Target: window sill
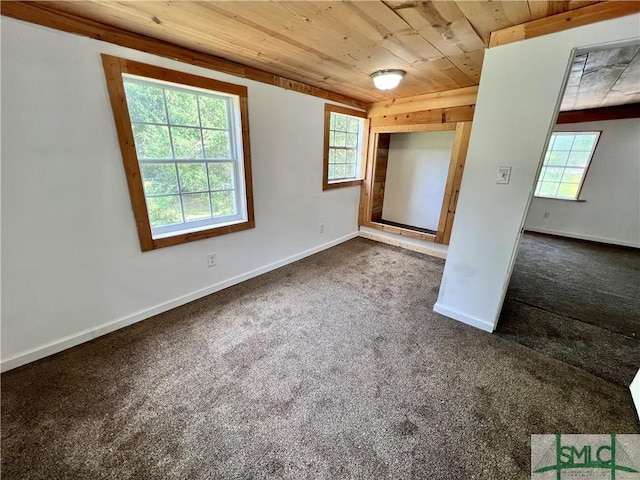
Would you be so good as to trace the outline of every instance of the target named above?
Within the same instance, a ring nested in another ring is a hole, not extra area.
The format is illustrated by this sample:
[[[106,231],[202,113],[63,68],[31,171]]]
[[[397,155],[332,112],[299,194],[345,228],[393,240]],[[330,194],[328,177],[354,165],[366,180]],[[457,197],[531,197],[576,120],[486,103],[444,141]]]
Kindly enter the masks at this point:
[[[587,201],[583,199],[570,199],[562,198],[550,197],[540,196],[534,195],[534,198],[544,199],[548,200],[552,200],[567,201],[572,202],[583,203]]]
[[[141,242],[141,247],[142,251],[148,251],[169,246],[177,245],[190,242],[213,237],[255,228],[255,220],[251,217],[249,220],[223,225],[217,225],[204,230],[200,230],[187,233],[182,233],[158,238],[150,239],[150,245]]]
[[[342,181],[324,182],[323,185],[323,190],[327,190],[339,188],[355,186],[359,186],[363,184],[363,179],[359,179],[355,180],[346,180]]]
[[[240,218],[224,222],[202,225],[194,227],[178,229],[167,232],[155,234],[152,233],[152,240],[159,240],[172,237],[194,234],[199,232],[232,226],[237,224],[246,223],[247,219]]]

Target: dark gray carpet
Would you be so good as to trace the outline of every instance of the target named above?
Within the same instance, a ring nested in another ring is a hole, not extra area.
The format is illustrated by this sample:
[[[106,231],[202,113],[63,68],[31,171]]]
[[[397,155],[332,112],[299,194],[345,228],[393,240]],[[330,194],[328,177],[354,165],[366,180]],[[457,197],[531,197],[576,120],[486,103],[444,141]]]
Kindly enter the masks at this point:
[[[355,239],[301,261],[93,341],[2,375],[2,479],[108,478],[273,479],[526,479],[530,471],[530,435],[534,433],[640,433],[628,390],[514,342],[478,330],[433,313],[444,261],[361,239]]]
[[[628,386],[640,367],[640,250],[533,233],[524,233],[496,333],[624,386]]]

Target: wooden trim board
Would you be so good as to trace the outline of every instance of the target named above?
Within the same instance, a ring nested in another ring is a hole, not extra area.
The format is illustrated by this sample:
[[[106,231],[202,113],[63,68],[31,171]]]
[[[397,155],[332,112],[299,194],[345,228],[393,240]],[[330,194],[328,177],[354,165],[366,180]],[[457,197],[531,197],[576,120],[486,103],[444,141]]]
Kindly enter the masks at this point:
[[[362,226],[402,236],[416,239],[428,242],[435,242],[435,235],[419,232],[409,229],[385,224],[373,221],[365,221]]]
[[[598,121],[622,119],[635,118],[640,118],[640,103],[629,104],[609,107],[560,112],[557,119],[556,124],[563,124],[578,123]]]
[[[475,104],[478,91],[478,86],[472,86],[463,88],[441,92],[420,95],[381,102],[377,102],[370,105],[367,114],[369,118],[383,116],[389,116],[413,112],[456,107]]]
[[[608,1],[602,2],[524,23],[492,32],[490,36],[489,47],[495,47],[523,40],[537,37],[586,25],[633,14],[640,12],[640,2],[634,0],[630,1]]]
[[[456,130],[449,168],[448,175],[438,228],[436,238],[437,243],[449,244],[461,184],[471,131],[472,122],[462,122],[457,124]]]
[[[475,105],[467,105],[463,106],[412,112],[386,116],[373,117],[370,119],[371,123],[371,127],[401,126],[425,124],[442,124],[472,121],[474,113]]]

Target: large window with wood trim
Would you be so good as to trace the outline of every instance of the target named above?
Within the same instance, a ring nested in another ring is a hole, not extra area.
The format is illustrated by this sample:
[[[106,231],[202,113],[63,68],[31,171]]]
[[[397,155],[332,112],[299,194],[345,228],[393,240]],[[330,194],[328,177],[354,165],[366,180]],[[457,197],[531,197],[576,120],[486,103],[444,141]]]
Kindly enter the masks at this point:
[[[246,87],[229,84],[206,78],[103,55],[109,88],[142,249],[148,250],[253,227],[249,149]]]
[[[354,110],[329,104],[325,104],[325,134],[323,180],[323,189],[328,189],[347,186],[362,184],[365,149],[366,123],[365,112]]]
[[[578,200],[579,195],[600,134],[600,132],[556,132],[552,134],[535,190],[535,196],[540,197],[567,200]]]

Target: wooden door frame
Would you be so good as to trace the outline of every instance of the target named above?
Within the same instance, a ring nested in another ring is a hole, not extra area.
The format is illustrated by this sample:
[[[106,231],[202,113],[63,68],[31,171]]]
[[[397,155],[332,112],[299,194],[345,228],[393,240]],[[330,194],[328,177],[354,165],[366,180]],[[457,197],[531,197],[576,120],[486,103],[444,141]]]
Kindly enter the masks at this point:
[[[365,178],[362,186],[359,216],[359,225],[399,235],[430,242],[448,244],[453,224],[462,175],[465,163],[471,126],[471,121],[466,122],[454,122],[427,124],[374,126],[370,127],[366,161]],[[380,134],[404,133],[413,132],[427,132],[430,131],[455,131],[454,143],[452,149],[443,201],[441,207],[441,212],[436,235],[424,233],[400,227],[388,225],[372,220],[373,213],[374,191],[378,145]]]

